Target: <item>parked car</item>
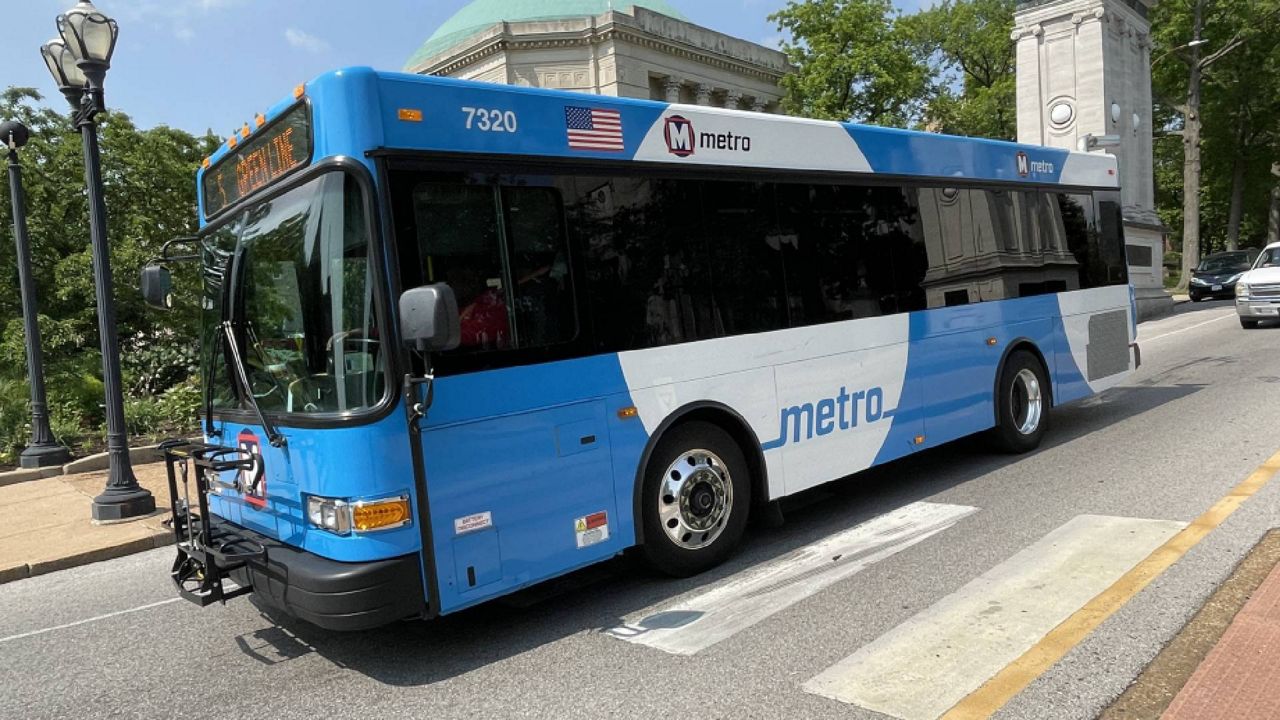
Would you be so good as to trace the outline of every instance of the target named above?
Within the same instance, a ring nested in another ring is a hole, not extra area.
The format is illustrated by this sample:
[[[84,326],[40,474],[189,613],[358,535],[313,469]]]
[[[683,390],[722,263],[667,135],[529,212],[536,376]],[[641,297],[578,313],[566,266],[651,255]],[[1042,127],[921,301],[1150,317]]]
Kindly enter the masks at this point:
[[[1190,283],[1189,292],[1192,302],[1198,302],[1206,299],[1223,298],[1232,298],[1235,294],[1235,286],[1242,275],[1249,270],[1259,254],[1258,249],[1245,249],[1245,250],[1222,252],[1206,256],[1195,270]]]
[[[1235,289],[1237,311],[1242,327],[1248,329],[1257,327],[1261,320],[1280,318],[1280,243],[1274,243],[1265,247],[1250,269],[1238,280]]]

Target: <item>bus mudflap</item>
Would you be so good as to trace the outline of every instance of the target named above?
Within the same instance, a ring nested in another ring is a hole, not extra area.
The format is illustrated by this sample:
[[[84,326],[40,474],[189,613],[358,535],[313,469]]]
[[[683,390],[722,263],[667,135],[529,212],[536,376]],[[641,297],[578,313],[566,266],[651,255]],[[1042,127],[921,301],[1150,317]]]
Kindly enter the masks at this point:
[[[233,471],[252,472],[255,468],[254,458],[243,449],[174,439],[161,444],[166,466],[172,516],[169,522],[174,532],[177,554],[171,570],[171,577],[180,596],[202,607],[217,602],[223,602],[252,592],[252,587],[238,585],[228,576],[251,561],[266,562],[266,546],[236,532],[231,524],[216,522],[209,510],[208,494],[215,485],[233,487],[219,479],[222,472]]]

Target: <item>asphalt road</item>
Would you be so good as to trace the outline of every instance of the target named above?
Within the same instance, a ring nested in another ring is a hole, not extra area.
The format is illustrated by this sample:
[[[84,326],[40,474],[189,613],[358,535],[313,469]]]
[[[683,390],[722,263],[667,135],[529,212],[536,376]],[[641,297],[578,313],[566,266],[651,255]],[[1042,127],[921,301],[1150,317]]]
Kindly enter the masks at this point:
[[[1196,518],[1280,448],[1280,327],[1242,331],[1228,302],[1183,306],[1175,316],[1141,326],[1144,365],[1128,383],[1086,402],[1054,411],[1050,439],[1039,452],[1016,458],[989,454],[981,443],[962,441],[808,493],[788,505],[784,527],[754,530],[743,552],[712,574],[684,581],[656,578],[622,559],[508,600],[430,623],[408,623],[361,635],[332,634],[303,626],[277,626],[247,600],[202,610],[175,599],[166,575],[172,552],[161,550],[0,586],[0,718],[217,716],[222,717],[407,717],[842,718],[883,717],[865,708],[806,691],[806,683],[866,646],[914,624],[917,615],[944,612],[970,581],[998,570],[1082,516],[1162,521],[1140,527],[1175,528]],[[1007,718],[1091,718],[1132,680],[1267,529],[1280,524],[1279,480],[1264,487],[1218,528],[1000,711]],[[689,656],[617,639],[609,630],[712,590],[732,586],[775,559],[921,502],[960,509],[953,523],[809,591],[774,612]],[[913,688],[922,695],[948,693],[947,680],[939,678]]]

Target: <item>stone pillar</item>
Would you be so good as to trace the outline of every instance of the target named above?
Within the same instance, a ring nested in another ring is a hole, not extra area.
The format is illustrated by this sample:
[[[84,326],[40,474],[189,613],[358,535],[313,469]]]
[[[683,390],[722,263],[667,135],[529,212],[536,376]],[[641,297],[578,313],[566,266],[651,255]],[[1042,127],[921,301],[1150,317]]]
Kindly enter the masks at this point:
[[[1017,125],[1018,141],[1075,150],[1086,135],[1119,137],[1116,146],[1105,149],[1118,157],[1131,279],[1135,287],[1141,318],[1158,314],[1172,305],[1163,288],[1164,229],[1155,210],[1152,135],[1151,67],[1148,12],[1159,0],[1017,0],[1012,38],[1016,43],[1017,75]]]
[[[702,106],[710,106],[711,102],[711,96],[714,89],[711,85],[705,84],[698,84],[696,87],[696,104]]]
[[[754,112],[758,112],[762,113],[767,111],[767,100],[760,98],[754,98],[750,109]]]
[[[684,82],[679,78],[675,77],[667,77],[663,84],[666,100],[668,103],[679,103],[681,99],[681,90]]]
[[[735,90],[730,90],[726,92],[725,101],[725,106],[726,108],[735,110],[740,109],[743,97],[743,93]]]

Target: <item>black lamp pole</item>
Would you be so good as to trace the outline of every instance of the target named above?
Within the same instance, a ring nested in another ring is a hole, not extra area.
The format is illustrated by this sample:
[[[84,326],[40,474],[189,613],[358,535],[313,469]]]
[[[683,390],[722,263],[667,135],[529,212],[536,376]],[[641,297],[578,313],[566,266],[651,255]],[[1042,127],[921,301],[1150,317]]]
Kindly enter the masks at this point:
[[[155,500],[150,492],[138,484],[130,461],[124,414],[118,341],[112,289],[112,278],[96,116],[104,110],[103,85],[118,34],[118,24],[97,10],[88,0],[83,0],[56,20],[61,39],[47,44],[40,50],[55,80],[75,111],[74,121],[83,138],[86,185],[88,189],[91,243],[104,379],[109,471],[105,490],[93,500],[92,516],[95,521],[115,521],[147,515],[155,511]]]
[[[54,440],[50,427],[45,390],[36,294],[32,273],[30,246],[27,228],[21,166],[18,151],[29,140],[29,130],[17,120],[0,124],[0,140],[8,149],[8,164],[21,299],[22,303],[28,375],[31,397],[31,437],[29,445],[20,455],[20,465],[24,468],[41,468],[64,464],[69,460],[69,450]]]

